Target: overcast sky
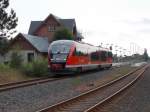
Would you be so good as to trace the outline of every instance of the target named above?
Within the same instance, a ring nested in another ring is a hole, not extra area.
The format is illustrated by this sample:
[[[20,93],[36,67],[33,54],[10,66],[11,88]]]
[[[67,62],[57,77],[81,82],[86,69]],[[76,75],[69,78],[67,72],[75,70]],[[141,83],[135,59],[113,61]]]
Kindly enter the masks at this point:
[[[94,44],[95,45],[100,45],[101,43],[108,44],[106,43],[117,45],[128,49],[133,51],[135,48],[139,50],[139,46],[141,48],[147,48],[150,55],[150,0],[10,0],[10,7],[14,9],[19,19],[18,27],[17,28],[18,32],[27,33],[28,31],[31,20],[43,20],[51,13],[61,18],[67,19],[68,18],[75,18],[77,26],[77,27],[82,33],[85,39],[83,41]]]

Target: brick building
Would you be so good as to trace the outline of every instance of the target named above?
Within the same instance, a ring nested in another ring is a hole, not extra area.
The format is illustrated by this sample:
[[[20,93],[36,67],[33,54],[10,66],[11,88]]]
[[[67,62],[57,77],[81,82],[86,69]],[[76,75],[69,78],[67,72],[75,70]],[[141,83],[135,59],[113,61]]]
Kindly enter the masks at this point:
[[[8,57],[10,57],[10,55],[13,51],[15,48],[19,49],[19,53],[22,55],[24,62],[29,62],[40,57],[47,57],[47,52],[49,44],[52,42],[55,31],[59,30],[61,28],[67,28],[73,35],[73,39],[76,41],[81,41],[82,38],[81,34],[78,33],[76,25],[75,19],[62,19],[57,17],[52,14],[50,14],[45,20],[41,21],[31,21],[31,23],[29,29],[28,34],[24,34],[20,33],[15,37],[11,44],[11,49],[13,50],[10,50]]]

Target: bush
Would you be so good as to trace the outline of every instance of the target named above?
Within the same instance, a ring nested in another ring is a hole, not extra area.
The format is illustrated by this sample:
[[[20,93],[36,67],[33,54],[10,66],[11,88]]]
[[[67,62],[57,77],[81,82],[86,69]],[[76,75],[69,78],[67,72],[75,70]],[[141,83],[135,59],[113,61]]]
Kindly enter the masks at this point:
[[[40,77],[41,76],[47,76],[48,72],[47,67],[48,64],[47,60],[41,58],[41,59],[36,60],[30,63],[27,63],[22,66],[22,71],[26,74],[30,76]]]
[[[0,64],[0,71],[3,72],[7,71],[11,68],[9,66],[4,64]]]
[[[11,56],[10,67],[15,68],[20,68],[22,63],[22,59],[21,54],[20,56],[17,52],[13,52]]]
[[[27,64],[23,64],[21,68],[21,70],[24,74],[29,75],[33,74],[32,73],[32,64],[30,63],[25,63]]]

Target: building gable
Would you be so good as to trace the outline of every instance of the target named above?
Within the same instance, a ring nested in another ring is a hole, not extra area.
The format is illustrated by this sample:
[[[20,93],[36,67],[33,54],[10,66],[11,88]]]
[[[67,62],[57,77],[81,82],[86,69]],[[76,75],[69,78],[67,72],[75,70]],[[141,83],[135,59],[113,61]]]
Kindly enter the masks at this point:
[[[61,26],[61,25],[57,19],[51,14],[42,22],[41,23],[38,27],[38,24],[37,27],[33,33],[33,35],[34,35],[42,37],[48,37],[50,43],[53,39],[53,36],[55,31],[59,29]]]
[[[24,34],[22,34],[26,40],[30,43],[40,52],[47,53],[49,44],[48,39],[49,38],[44,38],[37,36],[30,35]]]
[[[39,26],[37,26],[37,27],[33,33],[34,34],[40,36],[44,36],[44,33],[46,33],[47,32],[48,34],[48,30],[49,26],[53,26],[56,27],[61,26],[61,25],[57,19],[55,17],[55,15],[54,17],[51,13],[44,21],[43,20]],[[41,31],[43,34],[40,33]],[[45,30],[46,31],[44,31],[44,30]]]
[[[31,22],[28,34],[42,37],[48,37],[49,42],[51,42],[53,39],[54,33],[57,29],[58,30],[63,27],[67,28],[73,35],[75,41],[76,40],[80,40],[83,38],[78,37],[77,33],[78,35],[78,32],[77,31],[75,19],[62,19],[53,15],[54,14],[50,14],[44,21],[33,21]]]
[[[39,51],[37,49],[24,38],[22,34],[18,34],[15,38],[11,43],[10,45],[10,49],[11,49],[14,50],[12,49],[25,50],[34,50]]]
[[[18,49],[18,48],[22,50],[34,50],[41,53],[47,53],[48,51],[48,45],[49,47],[48,39],[46,38],[44,38],[36,36],[24,34],[21,33],[19,34],[15,37],[11,43],[10,47],[13,49]]]

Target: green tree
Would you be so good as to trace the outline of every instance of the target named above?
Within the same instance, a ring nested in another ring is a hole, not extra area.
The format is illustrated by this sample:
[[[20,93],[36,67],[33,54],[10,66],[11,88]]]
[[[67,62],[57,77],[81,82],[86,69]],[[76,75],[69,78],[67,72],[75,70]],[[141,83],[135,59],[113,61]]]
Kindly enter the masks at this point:
[[[0,0],[0,37],[10,37],[10,36],[17,31],[14,30],[17,25],[18,19],[16,16],[16,14],[12,8],[10,12],[8,12],[8,9],[7,9],[9,5],[9,0]]]
[[[1,38],[0,41],[0,55],[5,56],[5,53],[8,51],[9,47],[9,40],[5,38]]]
[[[54,40],[60,40],[64,39],[69,40],[73,40],[73,36],[71,32],[67,29],[65,28],[63,28],[59,30],[54,33]]]
[[[8,50],[8,42],[9,42],[7,38],[12,37],[10,36],[16,32],[15,29],[16,25],[17,27],[18,17],[17,19],[16,14],[12,8],[10,12],[8,12],[9,10],[7,9],[9,5],[9,0],[0,0],[0,55],[5,55],[5,54]]]

